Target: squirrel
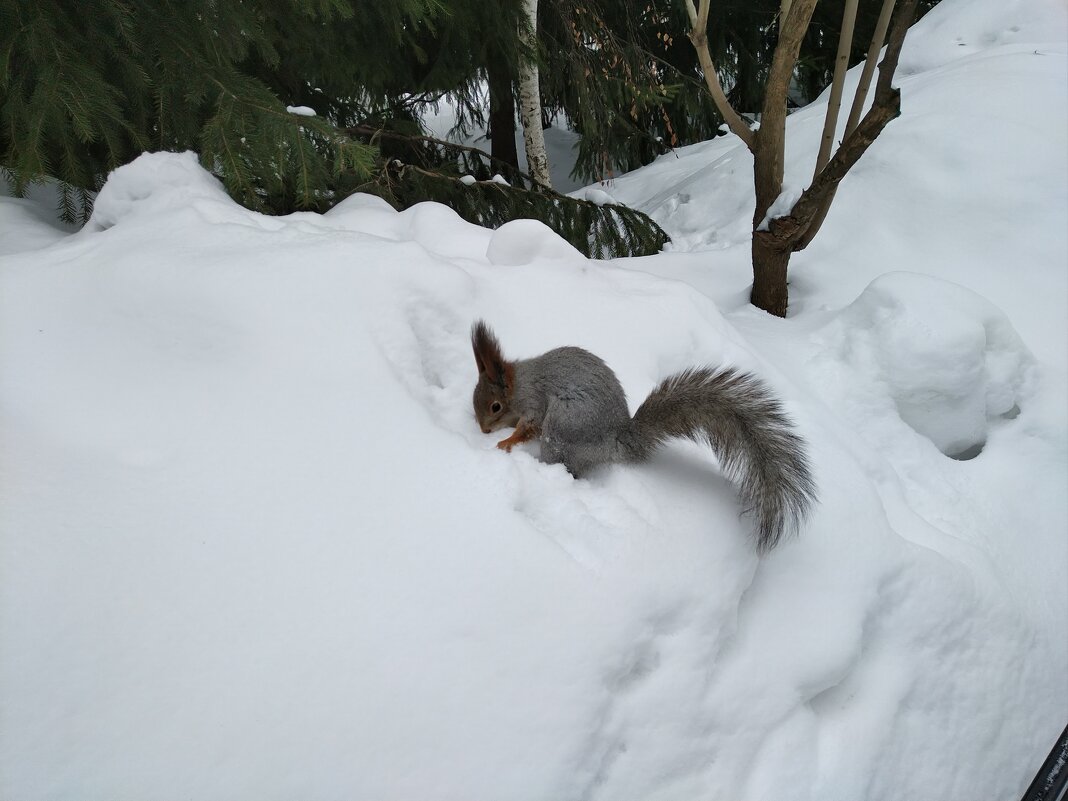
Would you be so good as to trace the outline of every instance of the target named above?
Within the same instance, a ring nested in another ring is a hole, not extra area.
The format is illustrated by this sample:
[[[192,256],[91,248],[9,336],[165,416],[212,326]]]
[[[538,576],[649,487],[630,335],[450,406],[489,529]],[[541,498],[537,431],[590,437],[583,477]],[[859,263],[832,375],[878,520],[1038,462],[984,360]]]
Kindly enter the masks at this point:
[[[693,367],[666,378],[630,416],[623,388],[612,369],[600,358],[579,347],[561,347],[532,358],[513,361],[505,360],[498,339],[481,319],[472,326],[472,344],[479,377],[473,394],[474,414],[483,434],[514,426],[514,432],[497,445],[508,453],[516,444],[539,439],[543,463],[561,463],[576,479],[606,463],[646,461],[661,444],[674,437],[709,443],[727,476],[738,483],[747,511],[756,512],[756,550],[762,554],[773,548],[787,531],[799,526],[817,495],[804,444],[768,387],[756,376],[730,368]]]

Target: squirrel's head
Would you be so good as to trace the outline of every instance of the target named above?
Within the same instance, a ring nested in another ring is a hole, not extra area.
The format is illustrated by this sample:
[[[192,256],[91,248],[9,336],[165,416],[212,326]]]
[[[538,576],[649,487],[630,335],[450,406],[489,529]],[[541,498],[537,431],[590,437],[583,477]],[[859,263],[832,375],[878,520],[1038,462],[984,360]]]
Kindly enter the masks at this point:
[[[515,425],[519,419],[519,414],[512,410],[512,399],[515,387],[513,363],[506,361],[501,352],[499,342],[486,324],[480,320],[472,326],[472,345],[479,376],[474,390],[473,401],[475,417],[483,433],[489,433],[498,429]]]

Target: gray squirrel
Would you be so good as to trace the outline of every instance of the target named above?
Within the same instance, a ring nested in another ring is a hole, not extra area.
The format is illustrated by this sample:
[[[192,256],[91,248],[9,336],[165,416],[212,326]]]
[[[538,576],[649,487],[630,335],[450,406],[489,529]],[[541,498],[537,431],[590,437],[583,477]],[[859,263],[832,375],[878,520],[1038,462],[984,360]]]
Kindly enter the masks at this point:
[[[727,476],[738,483],[747,511],[754,511],[757,521],[756,551],[766,553],[778,543],[786,531],[799,525],[817,496],[804,445],[766,385],[755,376],[732,368],[692,367],[663,380],[631,417],[623,388],[611,368],[600,358],[579,347],[560,347],[529,359],[507,361],[492,330],[481,319],[472,326],[472,344],[479,375],[473,396],[475,417],[484,434],[514,425],[515,431],[497,445],[508,453],[516,444],[540,439],[542,462],[561,463],[577,479],[603,463],[646,461],[661,444],[674,437],[709,443]]]

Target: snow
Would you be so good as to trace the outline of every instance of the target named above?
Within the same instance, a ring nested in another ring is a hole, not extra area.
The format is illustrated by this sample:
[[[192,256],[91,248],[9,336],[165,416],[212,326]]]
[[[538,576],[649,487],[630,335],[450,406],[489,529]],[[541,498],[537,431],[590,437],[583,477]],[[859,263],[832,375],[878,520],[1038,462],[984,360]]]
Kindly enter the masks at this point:
[[[1065,570],[1068,559],[1068,277],[1065,13],[1060,3],[943,0],[905,45],[902,112],[848,176],[815,243],[791,262],[791,318],[773,319],[746,305],[752,164],[733,136],[686,148],[598,190],[653,213],[674,237],[670,252],[639,259],[591,262],[533,220],[482,230],[433,202],[398,213],[378,198],[355,194],[327,213],[267,217],[237,207],[191,154],[148,154],[112,173],[84,230],[66,235],[34,201],[0,200],[0,632],[0,798],[558,799],[1017,799],[1050,749],[1068,712]],[[821,501],[799,536],[758,560],[736,495],[704,448],[680,442],[646,465],[608,468],[580,482],[536,460],[534,445],[504,455],[475,424],[470,407],[475,370],[467,335],[473,319],[486,318],[515,358],[574,343],[601,355],[617,372],[634,408],[663,377],[690,364],[731,364],[760,374],[774,389],[810,445]],[[804,185],[823,123],[819,107],[790,116],[787,185]]]
[[[31,185],[25,189],[25,200],[12,197],[7,183],[0,181],[0,231],[4,232],[0,240],[0,256],[42,248],[57,242],[76,229],[57,218],[61,197],[55,183],[40,183]]]
[[[768,209],[767,213],[757,226],[756,231],[769,231],[770,221],[787,215],[802,195],[803,187],[795,186],[785,186]]]
[[[518,219],[505,223],[493,232],[485,254],[486,258],[491,264],[503,266],[515,266],[532,264],[537,261],[554,260],[566,260],[577,264],[585,261],[583,255],[569,243],[554,234],[550,228],[540,221],[531,219]]]
[[[582,198],[599,206],[616,203],[614,199],[607,191],[594,187],[587,187]]]
[[[286,112],[301,116],[316,116],[315,110],[307,106],[286,106]]]
[[[86,226],[86,231],[97,232],[109,229],[121,221],[129,223],[172,213],[198,213],[199,219],[212,219],[219,208],[228,221],[236,222],[247,219],[240,209],[229,208],[228,197],[220,181],[201,168],[195,153],[186,152],[181,154],[161,153],[144,154],[139,160],[136,168],[126,165],[113,172],[95,200],[92,217]]]
[[[54,219],[55,215],[47,209],[9,197],[0,196],[0,229],[5,233],[0,242],[0,256],[15,253],[43,248],[59,241],[68,233]]]
[[[912,273],[889,273],[877,279],[823,331],[820,338],[833,361],[853,371],[849,384],[855,399],[865,386],[878,397],[892,401],[902,422],[931,441],[942,453],[952,456],[984,445],[991,425],[1018,410],[1034,360],[1004,314],[986,300],[964,288],[938,279]]]

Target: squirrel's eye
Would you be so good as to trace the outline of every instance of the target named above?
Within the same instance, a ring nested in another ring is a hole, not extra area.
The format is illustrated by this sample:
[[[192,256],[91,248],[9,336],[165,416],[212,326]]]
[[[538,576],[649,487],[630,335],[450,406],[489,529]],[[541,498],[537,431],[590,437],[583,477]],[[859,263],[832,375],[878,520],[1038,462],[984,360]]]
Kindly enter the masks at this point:
[[[502,407],[500,402],[494,401],[491,406],[491,411],[494,413],[499,413]]]

